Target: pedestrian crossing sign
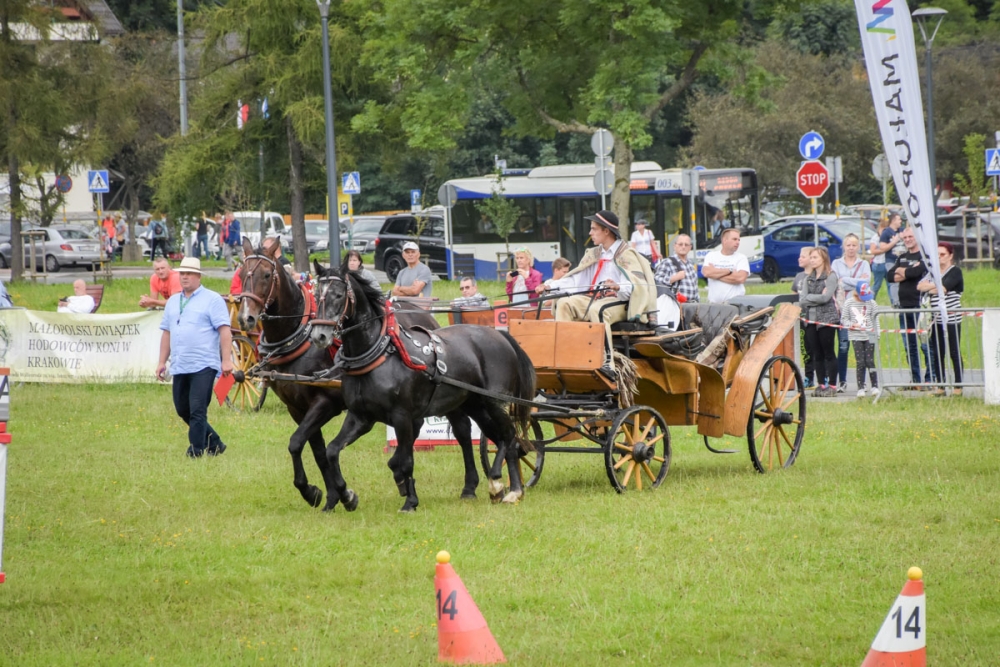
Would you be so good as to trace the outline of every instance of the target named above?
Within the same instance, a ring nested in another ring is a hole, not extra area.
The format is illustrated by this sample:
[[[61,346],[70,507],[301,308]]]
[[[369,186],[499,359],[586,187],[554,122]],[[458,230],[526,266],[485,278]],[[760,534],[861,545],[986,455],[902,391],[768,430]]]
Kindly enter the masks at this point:
[[[994,149],[987,149],[985,153],[986,159],[986,176],[1000,176],[1000,148]]]
[[[109,187],[108,170],[93,170],[88,172],[88,188],[91,193],[108,193],[110,189]]]
[[[343,185],[342,190],[344,194],[357,195],[361,193],[360,182],[360,176],[359,172],[343,173]]]

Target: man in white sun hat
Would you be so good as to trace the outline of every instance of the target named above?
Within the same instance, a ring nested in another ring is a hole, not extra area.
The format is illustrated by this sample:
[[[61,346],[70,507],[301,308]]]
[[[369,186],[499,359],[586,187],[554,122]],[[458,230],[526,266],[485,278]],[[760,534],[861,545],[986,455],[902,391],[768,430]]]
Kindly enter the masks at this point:
[[[216,377],[220,374],[227,375],[232,372],[230,318],[225,301],[219,294],[201,286],[200,259],[188,257],[183,259],[178,269],[182,291],[171,296],[166,303],[160,327],[162,331],[157,377],[165,378],[167,358],[171,357],[171,373],[173,377],[173,398],[176,412],[189,426],[187,456],[194,458],[207,454],[211,456],[222,454],[226,448],[219,436],[208,423],[207,413]]]
[[[420,253],[418,244],[412,241],[408,241],[403,244],[402,255],[408,265],[398,273],[392,292],[392,296],[402,296],[413,297],[417,296],[430,297],[432,292],[431,280],[432,276],[429,268],[424,264],[420,262]]]

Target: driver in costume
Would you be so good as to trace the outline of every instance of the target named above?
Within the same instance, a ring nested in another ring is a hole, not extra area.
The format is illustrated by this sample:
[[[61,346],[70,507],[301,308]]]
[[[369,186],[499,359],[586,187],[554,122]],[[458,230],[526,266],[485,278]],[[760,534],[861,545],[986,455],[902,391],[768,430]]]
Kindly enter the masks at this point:
[[[627,243],[622,242],[617,215],[609,211],[603,210],[585,218],[591,221],[590,237],[595,247],[587,251],[577,267],[560,279],[551,279],[539,286],[538,290],[561,290],[571,295],[557,300],[554,318],[558,321],[581,321],[604,322],[610,347],[610,324],[621,321],[648,322],[648,314],[657,310],[655,281],[650,263]],[[612,305],[602,312],[606,305]]]

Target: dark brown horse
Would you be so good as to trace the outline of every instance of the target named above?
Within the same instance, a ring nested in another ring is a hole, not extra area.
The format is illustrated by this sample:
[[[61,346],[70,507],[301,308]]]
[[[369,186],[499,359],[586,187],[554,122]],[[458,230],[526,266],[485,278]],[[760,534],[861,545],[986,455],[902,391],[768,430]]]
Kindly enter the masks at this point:
[[[323,492],[308,481],[302,461],[302,452],[307,441],[323,477],[327,495],[325,510],[333,510],[342,497],[335,490],[334,477],[326,455],[326,445],[321,428],[346,409],[340,386],[328,381],[340,379],[340,372],[333,369],[334,361],[330,351],[312,344],[310,339],[313,304],[307,293],[280,264],[276,257],[277,245],[256,249],[244,239],[243,291],[239,313],[240,327],[250,331],[260,322],[263,330],[258,351],[267,369],[288,376],[309,376],[325,373],[317,386],[296,381],[274,380],[268,383],[282,401],[298,426],[289,439],[289,452],[292,458],[295,486],[310,506],[319,507],[323,498]],[[474,457],[471,436],[471,423],[467,420],[451,424],[457,436],[463,432],[468,446],[462,445],[466,469],[462,498],[474,498],[479,479]],[[398,313],[402,321],[432,329],[438,328],[438,322],[426,311],[416,309]]]
[[[337,493],[349,511],[357,507],[357,494],[347,487],[340,470],[339,453],[381,421],[394,427],[399,442],[389,464],[401,496],[406,498],[401,511],[413,511],[419,505],[413,475],[413,443],[425,416],[447,416],[452,423],[472,417],[487,438],[498,445],[498,452],[488,476],[492,499],[515,503],[524,495],[517,464],[520,441],[528,450],[532,446],[525,436],[531,409],[524,403],[509,404],[508,396],[530,402],[535,393],[535,374],[531,361],[513,338],[492,328],[470,325],[457,325],[430,332],[396,322],[381,293],[350,271],[339,276],[316,265],[320,277],[319,314],[312,331],[312,341],[323,348],[341,340],[336,362],[346,370],[342,380],[343,395],[349,411],[340,431],[327,450]],[[506,459],[510,476],[510,493],[504,498],[500,469]]]

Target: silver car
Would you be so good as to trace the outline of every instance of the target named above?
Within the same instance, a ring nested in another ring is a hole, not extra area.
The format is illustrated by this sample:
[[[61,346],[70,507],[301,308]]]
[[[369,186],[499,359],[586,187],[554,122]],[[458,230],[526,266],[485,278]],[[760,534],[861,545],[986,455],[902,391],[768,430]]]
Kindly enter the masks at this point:
[[[22,231],[35,231],[42,232],[35,237],[36,267],[41,270],[43,262],[46,271],[53,273],[58,272],[65,265],[88,265],[101,261],[100,243],[96,235],[97,229],[76,225],[53,225],[46,228],[34,226],[27,227]],[[9,242],[0,245],[0,268],[10,267],[12,247]],[[24,236],[24,262],[26,266],[30,260],[30,237]]]
[[[356,216],[350,230],[350,244],[349,246],[347,236],[342,237],[343,246],[357,251],[361,254],[374,253],[375,249],[375,242],[387,216]]]

